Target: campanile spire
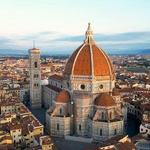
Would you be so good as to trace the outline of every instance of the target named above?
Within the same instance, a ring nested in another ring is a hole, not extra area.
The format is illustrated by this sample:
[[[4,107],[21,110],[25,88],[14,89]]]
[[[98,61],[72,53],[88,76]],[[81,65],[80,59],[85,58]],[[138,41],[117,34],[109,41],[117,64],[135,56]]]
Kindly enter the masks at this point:
[[[35,46],[35,40],[33,40],[33,48],[37,48]]]

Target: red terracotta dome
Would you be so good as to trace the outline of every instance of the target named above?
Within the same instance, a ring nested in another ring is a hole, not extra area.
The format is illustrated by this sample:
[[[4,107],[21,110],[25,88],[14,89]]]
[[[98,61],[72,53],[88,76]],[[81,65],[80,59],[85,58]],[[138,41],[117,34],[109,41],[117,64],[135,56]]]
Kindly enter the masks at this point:
[[[70,95],[68,91],[64,90],[63,90],[56,96],[55,101],[59,103],[68,103],[70,100]]]
[[[70,75],[89,76],[101,76],[108,79],[109,78],[114,79],[115,75],[114,76],[114,71],[112,65],[112,64],[109,58],[103,50],[96,45],[93,39],[93,33],[89,24],[88,28],[86,32],[86,38],[83,44],[78,48],[77,48],[69,59],[67,63],[65,68],[64,75],[70,76]]]
[[[104,93],[100,94],[97,98],[96,96],[95,102],[95,105],[100,106],[106,107],[115,106],[116,105],[115,101],[112,97],[111,95],[110,97],[110,95],[106,93]]]

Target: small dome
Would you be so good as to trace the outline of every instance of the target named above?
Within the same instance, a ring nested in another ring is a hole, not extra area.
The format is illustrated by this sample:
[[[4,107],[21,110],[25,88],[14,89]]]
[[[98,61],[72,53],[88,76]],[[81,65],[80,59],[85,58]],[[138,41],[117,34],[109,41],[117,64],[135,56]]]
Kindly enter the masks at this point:
[[[106,93],[104,93],[100,94],[97,98],[96,96],[95,102],[95,105],[100,106],[108,107],[111,106],[115,106],[116,105],[115,101],[112,97],[111,95],[110,97],[110,95]]]
[[[68,91],[64,90],[62,90],[56,97],[55,101],[57,102],[55,103],[68,103],[70,100],[70,95]]]

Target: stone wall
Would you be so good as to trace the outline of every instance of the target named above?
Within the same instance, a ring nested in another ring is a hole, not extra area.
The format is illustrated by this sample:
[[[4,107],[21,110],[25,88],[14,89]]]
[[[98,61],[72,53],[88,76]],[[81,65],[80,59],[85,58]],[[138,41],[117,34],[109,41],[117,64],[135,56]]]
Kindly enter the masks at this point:
[[[47,86],[42,86],[42,101],[44,108],[48,108],[53,105],[53,100],[54,102],[56,95],[59,93],[51,89]]]
[[[52,136],[63,137],[67,135],[70,135],[72,132],[72,118],[70,117],[50,117],[50,133]]]
[[[94,141],[98,141],[103,140],[101,141],[107,140],[107,139],[118,135],[122,135],[124,130],[124,126],[123,121],[107,122],[103,122],[93,121],[92,126],[92,136]]]

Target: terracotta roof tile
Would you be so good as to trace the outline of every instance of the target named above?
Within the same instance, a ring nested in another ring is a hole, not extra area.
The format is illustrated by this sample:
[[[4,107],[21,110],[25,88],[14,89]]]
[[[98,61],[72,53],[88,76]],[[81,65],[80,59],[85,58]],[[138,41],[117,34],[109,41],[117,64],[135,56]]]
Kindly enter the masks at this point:
[[[63,76],[62,76],[55,74],[53,75],[52,75],[48,78],[50,79],[62,81],[64,79]]]
[[[46,85],[46,86],[54,91],[58,92],[62,91],[62,89],[52,85]]]
[[[79,48],[76,49],[70,57],[67,63],[64,71],[64,75],[70,75],[72,72],[73,63],[76,57],[76,56],[78,53],[80,49],[83,45],[83,43],[80,47],[79,45]]]
[[[70,100],[70,95],[68,91],[63,90],[63,91],[60,92],[56,97],[55,101],[59,103],[68,103]]]
[[[95,102],[95,105],[100,106],[108,107],[111,106],[115,106],[116,105],[115,101],[112,97],[111,95],[110,97],[110,95],[106,93],[104,93],[100,94],[97,98],[96,96]]]
[[[136,149],[134,144],[131,142],[129,142],[127,141],[123,143],[119,143],[115,144],[115,148],[119,150],[135,150]]]
[[[112,76],[114,79],[114,73],[113,69],[112,64],[109,58],[103,50],[98,48],[96,45],[93,45],[92,48],[93,52],[93,56],[94,70],[94,75],[97,76]]]

